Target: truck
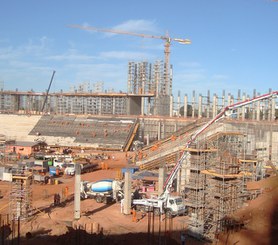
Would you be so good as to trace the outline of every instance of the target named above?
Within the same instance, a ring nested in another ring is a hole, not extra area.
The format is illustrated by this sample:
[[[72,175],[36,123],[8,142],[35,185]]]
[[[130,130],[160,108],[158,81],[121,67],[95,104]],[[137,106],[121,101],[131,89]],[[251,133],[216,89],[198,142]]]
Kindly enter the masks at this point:
[[[183,200],[182,197],[178,196],[168,196],[167,199],[163,198],[164,197],[153,198],[145,199],[147,198],[141,199],[134,199],[132,203],[134,207],[138,210],[145,212],[151,211],[154,212],[154,215],[159,215],[164,214],[169,218],[173,216],[179,215],[183,215],[185,214],[187,210]]]
[[[85,173],[94,171],[98,168],[98,164],[94,163],[81,163],[80,165],[81,169],[81,173]],[[74,174],[75,176],[75,163],[73,162],[71,163],[66,164],[66,167],[64,171],[64,174],[73,176]]]
[[[97,203],[103,203],[107,204],[113,202],[117,202],[121,200],[124,196],[123,191],[123,181],[120,181],[112,179],[105,179],[94,182],[84,181],[81,181],[81,187],[80,191],[81,199],[85,199],[90,198],[95,199]]]
[[[171,191],[173,184],[175,178],[178,172],[182,165],[183,161],[187,158],[189,154],[187,151],[183,151],[181,156],[175,165],[165,182],[163,188],[163,193],[158,198],[153,198],[133,199],[132,203],[136,208],[152,211],[156,214],[161,214],[165,213],[167,216],[171,216],[179,214],[186,212],[186,208],[183,202],[181,197],[177,197],[171,196]],[[273,92],[240,102],[224,107],[216,116],[194,132],[186,143],[184,148],[188,148],[196,141],[197,137],[213,124],[222,119],[226,117],[233,116],[236,112],[237,109],[245,106],[252,103],[269,98],[278,96],[278,90]]]

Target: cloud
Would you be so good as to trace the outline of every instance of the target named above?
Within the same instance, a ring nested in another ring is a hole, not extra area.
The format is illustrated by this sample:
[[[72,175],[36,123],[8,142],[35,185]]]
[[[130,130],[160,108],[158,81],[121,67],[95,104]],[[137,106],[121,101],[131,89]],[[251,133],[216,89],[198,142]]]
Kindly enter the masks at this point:
[[[121,30],[130,32],[143,33],[159,33],[159,30],[157,26],[155,21],[146,20],[142,19],[137,19],[139,20],[129,20],[122,23],[113,27],[112,29],[115,30]]]
[[[135,60],[140,60],[145,59],[143,60],[152,59],[153,57],[151,54],[142,52],[137,52],[119,51],[111,51],[109,52],[102,52],[100,53],[100,57],[104,58],[115,59]]]
[[[222,81],[227,80],[229,77],[227,75],[221,74],[214,74],[213,76],[212,74],[211,80]]]
[[[96,57],[84,54],[80,54],[76,51],[78,50],[70,49],[66,52],[67,53],[55,55],[51,55],[46,57],[47,60],[62,61],[89,61],[95,59]]]
[[[44,54],[49,50],[49,46],[51,46],[52,40],[44,36],[37,40],[30,39],[27,44],[20,47],[20,50],[22,50],[22,53],[34,56],[40,56]]]

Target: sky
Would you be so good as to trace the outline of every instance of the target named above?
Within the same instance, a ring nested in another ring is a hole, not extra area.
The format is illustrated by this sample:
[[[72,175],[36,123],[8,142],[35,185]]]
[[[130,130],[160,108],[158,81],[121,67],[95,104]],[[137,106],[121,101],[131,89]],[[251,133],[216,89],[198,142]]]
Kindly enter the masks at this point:
[[[81,25],[107,29],[120,30],[151,35],[164,36],[168,31],[169,37],[191,39],[191,45],[183,45],[177,42],[171,42],[170,62],[173,66],[173,94],[177,96],[178,90],[182,94],[191,94],[193,90],[204,95],[209,90],[213,93],[222,94],[223,89],[228,93],[237,94],[239,89],[243,92],[252,95],[254,89],[261,93],[267,93],[270,89],[277,90],[278,80],[278,1],[274,0],[144,0],[137,1],[127,0],[104,0],[100,1],[86,0],[2,0],[1,4],[0,25],[0,87],[6,90],[34,91],[41,92],[47,90],[53,71],[56,71],[50,91],[68,91],[86,82],[93,84],[100,81],[104,83],[104,89],[127,92],[128,65],[129,61],[139,62],[146,61],[153,63],[157,60],[164,60],[164,43],[163,39],[145,38],[128,35],[119,35],[71,28],[70,25]]]

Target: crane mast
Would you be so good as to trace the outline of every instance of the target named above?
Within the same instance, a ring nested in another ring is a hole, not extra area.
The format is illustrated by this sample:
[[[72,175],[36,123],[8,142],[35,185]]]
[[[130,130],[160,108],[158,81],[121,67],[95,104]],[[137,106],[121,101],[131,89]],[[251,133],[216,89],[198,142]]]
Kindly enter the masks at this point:
[[[167,32],[165,36],[160,36],[145,34],[131,32],[119,30],[98,28],[90,26],[74,25],[70,25],[69,27],[73,28],[77,28],[79,29],[92,31],[105,32],[117,34],[128,35],[136,36],[144,38],[148,38],[161,39],[164,41],[164,67],[165,65],[164,78],[165,88],[163,92],[167,95],[171,95],[172,91],[171,90],[172,86],[170,78],[170,46],[172,41],[175,41],[181,44],[191,44],[191,42],[189,39],[173,38],[169,37],[168,33]]]

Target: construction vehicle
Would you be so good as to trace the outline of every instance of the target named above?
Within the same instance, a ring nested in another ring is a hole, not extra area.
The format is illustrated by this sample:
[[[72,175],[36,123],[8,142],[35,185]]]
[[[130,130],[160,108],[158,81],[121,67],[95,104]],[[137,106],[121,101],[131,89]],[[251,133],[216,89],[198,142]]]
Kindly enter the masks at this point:
[[[81,171],[81,173],[86,173],[94,171],[97,169],[98,169],[99,165],[98,164],[90,163],[80,163]],[[75,176],[75,163],[73,162],[71,163],[66,164],[66,167],[64,171],[64,174],[73,176],[74,174]]]
[[[84,181],[81,182],[81,192],[80,190],[81,199],[84,199],[91,198],[95,199],[97,203],[103,203],[107,204],[115,201],[117,202],[121,200],[124,196],[123,191],[123,181],[121,181],[110,179],[105,179],[94,182]]]
[[[186,210],[186,208],[182,201],[182,197],[177,197],[171,196],[171,188],[172,190],[174,180],[182,164],[189,154],[187,151],[184,151],[169,175],[164,184],[163,189],[163,193],[159,197],[146,199],[147,198],[139,199],[133,199],[132,204],[138,209],[144,209],[150,211],[152,211],[156,214],[166,214],[166,216],[171,216],[184,213]],[[187,141],[185,148],[189,148],[195,141],[197,137],[213,124],[222,119],[228,116],[231,116],[235,114],[237,109],[258,101],[267,99],[273,97],[273,98],[278,96],[278,90],[270,93],[266,94],[250,99],[227,106],[211,120],[205,124],[194,133],[191,135],[190,140]]]

